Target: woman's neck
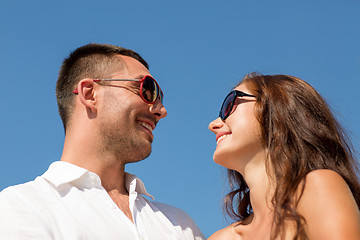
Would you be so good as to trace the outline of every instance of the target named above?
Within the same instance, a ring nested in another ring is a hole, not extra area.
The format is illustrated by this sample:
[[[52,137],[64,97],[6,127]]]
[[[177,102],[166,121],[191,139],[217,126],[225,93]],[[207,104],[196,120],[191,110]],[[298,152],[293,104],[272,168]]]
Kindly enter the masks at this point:
[[[253,211],[253,216],[252,220],[250,224],[256,223],[257,221],[261,223],[264,219],[272,218],[273,213],[273,209],[271,200],[274,193],[275,185],[271,180],[268,175],[266,169],[264,161],[259,161],[255,164],[248,164],[245,168],[242,174],[249,188],[250,192],[250,201]]]

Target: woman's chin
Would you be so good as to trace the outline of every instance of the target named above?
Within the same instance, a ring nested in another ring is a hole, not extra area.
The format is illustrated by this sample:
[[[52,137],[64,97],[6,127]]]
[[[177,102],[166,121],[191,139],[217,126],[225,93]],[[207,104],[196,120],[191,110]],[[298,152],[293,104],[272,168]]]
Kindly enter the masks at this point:
[[[220,165],[226,168],[233,169],[233,167],[231,163],[233,161],[229,161],[230,158],[228,156],[227,158],[225,154],[218,154],[215,152],[213,156],[213,160],[215,163]]]

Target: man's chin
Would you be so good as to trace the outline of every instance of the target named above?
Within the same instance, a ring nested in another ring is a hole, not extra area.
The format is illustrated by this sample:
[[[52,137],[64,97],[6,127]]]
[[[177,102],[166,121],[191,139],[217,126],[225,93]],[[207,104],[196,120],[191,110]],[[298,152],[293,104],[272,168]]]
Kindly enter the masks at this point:
[[[127,163],[134,163],[139,162],[145,159],[150,156],[151,152],[151,148],[148,150],[144,149],[140,149],[142,150],[137,151],[136,156],[137,154],[136,158],[135,155],[133,158],[129,158],[126,162]]]

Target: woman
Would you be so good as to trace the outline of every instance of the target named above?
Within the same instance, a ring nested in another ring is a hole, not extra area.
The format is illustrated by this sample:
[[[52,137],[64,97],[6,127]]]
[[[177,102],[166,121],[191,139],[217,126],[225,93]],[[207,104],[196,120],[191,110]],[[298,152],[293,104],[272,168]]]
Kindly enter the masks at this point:
[[[285,75],[267,75],[251,74],[246,76],[226,98],[221,109],[219,118],[210,123],[209,129],[216,134],[217,146],[213,157],[214,161],[228,169],[231,191],[225,198],[224,205],[226,211],[236,222],[212,235],[209,239],[213,240],[240,239],[318,239],[322,240],[341,239],[360,239],[360,186],[357,176],[357,167],[350,147],[340,126],[334,118],[324,100],[309,84],[298,78]]]

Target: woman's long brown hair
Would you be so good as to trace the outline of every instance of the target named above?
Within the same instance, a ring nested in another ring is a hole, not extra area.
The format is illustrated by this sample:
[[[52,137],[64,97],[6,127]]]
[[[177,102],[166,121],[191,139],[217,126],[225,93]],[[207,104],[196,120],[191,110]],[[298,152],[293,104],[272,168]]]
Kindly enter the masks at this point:
[[[360,205],[360,184],[357,176],[358,172],[357,165],[350,142],[338,122],[334,117],[325,101],[316,90],[304,81],[296,77],[284,75],[262,75],[253,73],[246,76],[239,84],[244,84],[252,94],[256,95],[255,114],[260,124],[263,145],[268,151],[268,156],[266,160],[267,172],[276,184],[275,192],[272,201],[274,212],[271,239],[283,238],[285,234],[285,222],[292,221],[296,222],[296,234],[293,239],[307,239],[305,228],[306,221],[298,212],[296,208],[299,200],[298,191],[302,192],[304,188],[304,181],[307,174],[315,169],[331,169],[341,175],[348,185],[359,207]],[[228,170],[228,174],[231,190],[224,198],[224,209],[233,220],[240,221],[252,214],[252,207],[250,201],[249,189],[241,174],[233,170]]]

